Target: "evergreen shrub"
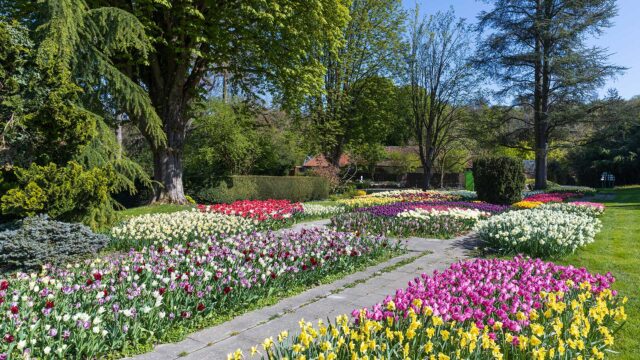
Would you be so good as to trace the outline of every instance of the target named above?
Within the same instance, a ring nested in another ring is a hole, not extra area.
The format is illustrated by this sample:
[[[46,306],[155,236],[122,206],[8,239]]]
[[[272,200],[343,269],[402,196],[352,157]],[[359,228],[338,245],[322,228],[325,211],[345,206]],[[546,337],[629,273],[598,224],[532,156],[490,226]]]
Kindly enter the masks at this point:
[[[474,160],[473,167],[473,171],[474,183],[478,198],[478,200],[496,204],[503,204],[508,205],[522,200],[522,192],[525,187],[525,182],[524,167],[522,161],[508,157],[489,157]]]

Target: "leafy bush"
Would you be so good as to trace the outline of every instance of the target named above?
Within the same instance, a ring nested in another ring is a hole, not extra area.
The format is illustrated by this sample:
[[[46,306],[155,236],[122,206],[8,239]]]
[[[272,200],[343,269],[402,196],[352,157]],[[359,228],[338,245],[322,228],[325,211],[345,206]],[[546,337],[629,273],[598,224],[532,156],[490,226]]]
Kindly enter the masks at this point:
[[[479,200],[496,204],[511,204],[522,200],[522,192],[525,186],[525,182],[524,167],[521,161],[513,158],[505,157],[493,157],[489,158],[475,159],[473,166],[473,172],[476,191]]]
[[[49,263],[59,264],[70,261],[74,261],[77,257],[88,254],[94,254],[107,244],[108,238],[101,234],[95,234],[85,225],[74,223],[67,223],[51,220],[45,215],[41,215],[33,217],[26,218],[3,228],[0,232],[0,263],[8,267],[1,270],[21,269],[35,269],[44,264]]]
[[[328,197],[330,189],[328,182],[324,179],[319,177],[305,176],[233,176],[228,179],[222,180],[216,186],[206,187],[195,192],[194,196],[200,203],[230,203],[237,200],[255,200],[284,199],[296,202],[324,199]]]
[[[552,257],[572,253],[577,249],[594,241],[594,237],[600,229],[601,223],[598,219],[585,215],[557,210],[546,209],[540,208],[509,212],[492,217],[479,223],[476,229],[481,239],[501,253],[521,253],[535,257]]]
[[[0,200],[1,213],[21,217],[33,216],[37,214],[47,214],[53,219],[70,222],[82,222],[93,227],[97,227],[114,220],[116,215],[113,206],[113,201],[110,196],[114,174],[110,168],[94,168],[86,170],[79,164],[75,162],[70,162],[64,167],[59,167],[55,164],[41,166],[34,163],[28,168],[15,168],[17,187],[8,190]]]

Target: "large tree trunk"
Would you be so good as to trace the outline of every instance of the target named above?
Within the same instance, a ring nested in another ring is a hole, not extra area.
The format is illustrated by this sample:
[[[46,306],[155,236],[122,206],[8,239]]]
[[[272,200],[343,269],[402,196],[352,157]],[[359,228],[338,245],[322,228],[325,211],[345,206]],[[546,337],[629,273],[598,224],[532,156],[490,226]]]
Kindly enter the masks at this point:
[[[153,148],[154,166],[154,180],[158,182],[162,185],[155,188],[153,201],[163,203],[187,204],[187,202],[184,191],[183,182],[183,172],[182,159],[186,133],[186,121],[184,121],[184,107],[182,101],[170,101],[166,106],[162,114],[165,132],[167,136],[167,140],[166,145]]]
[[[541,35],[537,33],[535,41],[535,56],[536,58],[534,72],[534,80],[535,84],[534,95],[534,119],[535,153],[535,189],[546,189],[547,152],[547,138],[546,133],[547,129],[546,120],[546,106],[544,105],[545,93],[545,79],[543,75],[545,62],[544,55],[544,43]],[[543,18],[543,0],[537,0],[536,5],[536,10],[538,18]]]
[[[422,190],[429,190],[431,186],[431,179],[433,172],[433,168],[431,165],[427,166],[423,165],[423,173],[424,177],[423,182],[423,186]]]
[[[163,185],[155,188],[154,202],[183,204],[187,203],[183,188],[182,163],[181,153],[170,148],[157,149],[153,152],[154,162],[154,179]]]

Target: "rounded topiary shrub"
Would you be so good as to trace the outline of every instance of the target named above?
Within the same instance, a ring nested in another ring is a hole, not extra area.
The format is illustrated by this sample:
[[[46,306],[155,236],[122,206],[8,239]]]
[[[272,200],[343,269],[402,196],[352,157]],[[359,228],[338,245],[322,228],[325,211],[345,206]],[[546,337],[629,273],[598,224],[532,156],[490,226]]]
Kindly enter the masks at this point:
[[[108,237],[104,235],[93,233],[87,226],[76,223],[68,223],[50,220],[45,214],[21,220],[11,224],[0,227],[0,271],[37,269],[42,265],[48,263],[58,264],[73,261],[84,255],[93,254],[107,245]]]
[[[473,167],[473,173],[476,192],[479,200],[495,204],[511,204],[522,200],[522,192],[525,186],[524,166],[521,160],[508,157],[488,157],[474,160]]]

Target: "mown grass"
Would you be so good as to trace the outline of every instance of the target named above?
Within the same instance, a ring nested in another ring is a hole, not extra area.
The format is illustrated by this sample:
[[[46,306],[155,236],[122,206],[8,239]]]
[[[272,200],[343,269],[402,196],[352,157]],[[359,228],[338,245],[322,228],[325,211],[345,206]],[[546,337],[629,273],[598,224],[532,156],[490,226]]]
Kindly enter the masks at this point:
[[[122,210],[118,212],[119,217],[122,219],[148,214],[163,213],[171,213],[180,211],[185,210],[189,210],[193,208],[193,205],[162,204],[156,204],[154,205],[149,205]]]
[[[629,301],[625,309],[628,315],[628,321],[615,336],[614,350],[619,354],[612,354],[612,358],[621,359],[638,359],[640,351],[640,186],[633,186],[599,192],[605,198],[604,202],[607,208],[601,219],[603,224],[602,230],[597,236],[595,242],[572,255],[554,262],[581,267],[585,267],[591,272],[605,273],[610,272],[617,278],[614,287],[620,294],[628,297]],[[607,199],[613,194],[613,199]]]

